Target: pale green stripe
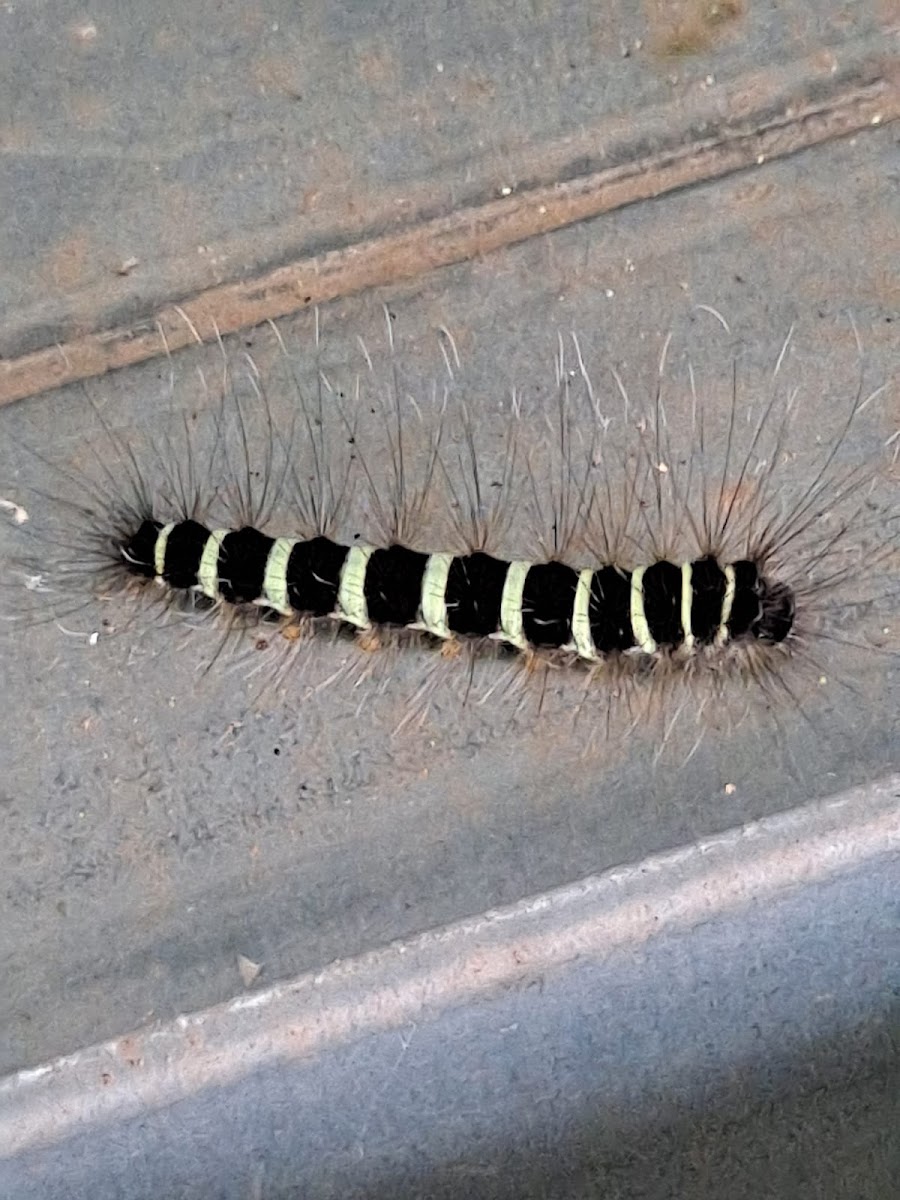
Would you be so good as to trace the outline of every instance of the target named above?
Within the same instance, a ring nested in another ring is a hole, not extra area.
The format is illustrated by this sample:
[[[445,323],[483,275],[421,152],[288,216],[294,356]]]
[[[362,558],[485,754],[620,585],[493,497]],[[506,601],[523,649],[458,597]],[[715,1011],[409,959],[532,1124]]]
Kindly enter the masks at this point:
[[[579,572],[575,594],[572,623],[573,646],[579,657],[589,661],[598,661],[599,657],[592,639],[589,614],[592,581],[594,572],[588,568]]]
[[[646,567],[638,567],[633,572],[631,578],[630,607],[630,616],[633,635],[636,643],[641,651],[647,654],[653,654],[658,648],[657,644],[651,635],[644,608],[643,579]]]
[[[165,555],[168,538],[175,525],[174,523],[167,523],[158,532],[154,548],[154,567],[156,576],[161,579],[164,573],[165,565]]]
[[[453,635],[447,622],[446,590],[449,572],[454,556],[446,553],[435,553],[428,557],[422,580],[420,618],[416,626],[439,638],[450,639]]]
[[[684,634],[684,645],[689,650],[695,646],[695,639],[692,631],[691,614],[693,594],[692,587],[692,563],[684,563],[681,567],[682,582],[681,593],[681,621]]]
[[[726,588],[722,606],[721,620],[716,635],[716,644],[720,646],[726,644],[729,639],[727,624],[730,618],[736,591],[736,579],[733,565],[728,565],[723,568],[726,579]]]
[[[501,597],[500,620],[500,633],[496,636],[521,650],[527,649],[528,645],[523,632],[523,623],[522,604],[525,579],[533,563],[525,561],[513,561],[508,568]]]
[[[361,629],[368,629],[372,626],[368,616],[364,590],[365,578],[369,559],[375,548],[364,545],[350,547],[341,571],[336,616]]]
[[[218,570],[218,562],[221,545],[223,540],[230,531],[226,529],[212,531],[207,540],[202,552],[198,574],[198,589],[209,598],[213,600],[219,599],[218,585],[219,581]]]
[[[274,541],[267,558],[263,584],[263,595],[259,603],[287,616],[292,615],[293,611],[289,602],[286,576],[289,559],[293,548],[297,543],[294,539],[279,537]]]

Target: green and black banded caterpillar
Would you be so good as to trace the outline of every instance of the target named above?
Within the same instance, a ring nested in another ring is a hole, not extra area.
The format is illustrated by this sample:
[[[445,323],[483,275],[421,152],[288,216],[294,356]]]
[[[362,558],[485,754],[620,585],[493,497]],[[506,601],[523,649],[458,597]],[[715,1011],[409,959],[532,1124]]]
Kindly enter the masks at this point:
[[[790,635],[796,602],[790,586],[767,579],[749,559],[721,565],[712,555],[679,565],[664,560],[630,570],[612,564],[579,570],[561,562],[506,561],[480,551],[462,555],[420,552],[397,544],[382,549],[366,545],[344,546],[324,536],[303,540],[269,536],[249,526],[238,530],[211,529],[193,520],[164,523],[146,518],[121,550],[128,572],[178,591],[192,590],[212,601],[232,605],[254,605],[284,617],[329,617],[362,631],[381,626],[406,627],[448,642],[456,637],[490,638],[519,650],[558,649],[593,664],[614,653],[653,654],[679,650],[688,656],[694,649],[749,640],[780,644]]]
[[[802,441],[790,433],[800,408],[774,384],[790,346],[783,344],[765,400],[742,403],[735,382],[719,407],[699,401],[691,374],[687,391],[640,407],[629,401],[617,373],[623,419],[605,415],[576,342],[571,365],[560,347],[554,391],[525,405],[450,403],[439,392],[431,408],[393,382],[380,396],[347,386],[338,392],[322,371],[305,387],[292,380],[277,394],[251,370],[249,395],[232,394],[228,375],[220,401],[166,429],[118,433],[96,409],[97,431],[81,458],[61,467],[62,495],[34,506],[44,525],[22,531],[37,549],[12,576],[26,621],[49,619],[90,644],[122,630],[137,647],[145,599],[194,629],[198,612],[223,634],[210,665],[260,620],[279,630],[305,678],[372,680],[385,689],[395,675],[395,656],[368,653],[395,644],[443,647],[412,693],[441,707],[439,680],[452,678],[434,661],[466,655],[469,669],[457,675],[466,694],[485,699],[538,675],[541,705],[550,691],[567,713],[581,705],[583,685],[598,684],[599,706],[632,717],[644,710],[742,709],[753,693],[768,706],[803,699],[791,676],[817,687],[842,650],[859,648],[861,627],[891,654],[897,555],[896,440],[889,423],[867,441],[856,419],[871,402],[862,389],[835,415],[836,431],[807,428]],[[328,646],[299,648],[301,632],[356,632],[360,655]],[[286,683],[288,675],[262,658],[247,674]],[[273,645],[265,632],[246,641],[256,653]],[[451,343],[447,378],[454,387],[458,360]],[[408,688],[408,667],[396,670],[399,688]]]

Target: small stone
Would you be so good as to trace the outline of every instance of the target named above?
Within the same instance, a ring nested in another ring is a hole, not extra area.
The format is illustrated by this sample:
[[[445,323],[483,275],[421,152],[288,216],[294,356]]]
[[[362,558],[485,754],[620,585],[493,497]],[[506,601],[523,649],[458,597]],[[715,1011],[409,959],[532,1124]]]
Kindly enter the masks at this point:
[[[253,961],[242,954],[238,954],[237,959],[237,963],[239,972],[243,985],[249,988],[258,978],[262,970],[262,965]]]

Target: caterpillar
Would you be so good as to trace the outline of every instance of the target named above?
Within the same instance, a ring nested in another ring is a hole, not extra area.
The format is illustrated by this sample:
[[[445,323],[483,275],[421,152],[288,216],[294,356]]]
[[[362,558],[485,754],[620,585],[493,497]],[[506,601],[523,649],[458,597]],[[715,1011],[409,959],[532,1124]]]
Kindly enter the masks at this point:
[[[768,581],[752,558],[722,565],[712,555],[679,565],[663,560],[629,570],[615,563],[579,570],[561,562],[504,561],[478,550],[465,555],[418,551],[396,542],[386,547],[344,546],[320,534],[306,541],[263,533],[252,527],[212,530],[192,519],[164,523],[149,516],[120,550],[126,572],[176,590],[194,590],[222,605],[253,604],[282,617],[330,617],[365,632],[377,626],[406,627],[446,641],[461,636],[501,640],[516,650],[558,649],[594,664],[609,655],[634,651],[649,656],[682,648],[688,653],[712,644],[719,647],[750,638],[777,644],[790,636],[796,601],[789,585]]]
[[[388,387],[377,387],[372,356],[362,344],[363,370],[345,390],[333,385],[319,358],[321,339],[316,318],[312,383],[296,379],[296,361],[276,328],[272,339],[288,369],[287,420],[279,424],[268,382],[251,357],[238,369],[223,348],[219,399],[206,424],[206,467],[196,416],[150,449],[150,468],[101,415],[90,471],[60,473],[77,493],[54,501],[62,522],[20,579],[58,622],[96,600],[162,599],[168,611],[209,614],[228,633],[251,625],[262,650],[277,640],[292,648],[308,630],[353,633],[365,661],[391,637],[440,648],[439,659],[452,662],[466,648],[491,659],[515,657],[546,681],[581,671],[583,698],[607,688],[607,706],[688,686],[719,699],[734,684],[741,699],[755,691],[769,704],[779,692],[796,700],[789,669],[813,662],[854,606],[891,603],[890,565],[897,551],[898,510],[884,472],[842,460],[849,434],[882,390],[857,389],[786,504],[784,472],[796,453],[789,440],[798,393],[778,388],[793,336],[778,348],[765,401],[744,406],[736,374],[728,381],[727,402],[714,413],[699,394],[692,364],[687,362],[687,404],[676,410],[664,389],[671,339],[666,340],[649,403],[637,406],[614,366],[601,399],[576,334],[558,338],[552,385],[533,413],[519,390],[503,408],[495,463],[479,442],[477,397],[452,398],[462,368],[453,334],[441,329],[442,378],[425,406],[400,385],[391,316],[387,316]],[[531,518],[531,544],[519,555],[500,545],[520,510]],[[860,601],[861,583],[881,577],[881,595]],[[617,437],[610,409],[617,403],[626,440]]]

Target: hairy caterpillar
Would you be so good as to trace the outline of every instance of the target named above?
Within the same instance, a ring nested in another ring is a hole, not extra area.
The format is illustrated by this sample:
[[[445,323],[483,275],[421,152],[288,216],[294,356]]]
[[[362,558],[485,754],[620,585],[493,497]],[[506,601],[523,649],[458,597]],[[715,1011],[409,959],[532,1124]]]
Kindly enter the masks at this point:
[[[491,331],[491,369],[472,379],[481,343],[454,327],[461,358],[427,318],[393,350],[379,311],[362,331],[370,359],[345,336],[262,329],[239,346],[214,347],[99,380],[86,395],[71,389],[0,409],[0,566],[0,664],[6,700],[0,776],[5,852],[3,946],[9,979],[38,981],[8,995],[2,1015],[17,1063],[32,1061],[33,994],[55,995],[64,973],[67,1002],[80,1007],[87,1042],[144,1017],[150,979],[156,1014],[232,995],[235,951],[265,964],[266,978],[281,977],[396,936],[706,835],[896,768],[898,737],[896,413],[890,342],[860,383],[855,339],[847,323],[808,339],[800,329],[783,352],[784,321],[735,345],[709,313],[696,311],[672,334],[613,353],[596,332],[544,336],[519,362]],[[519,561],[555,559],[574,568],[692,562],[711,549],[732,565],[768,543],[764,579],[793,588],[795,616],[782,642],[747,636],[718,645],[619,651],[596,663],[552,647],[523,652],[491,638],[445,640],[408,628],[360,631],[331,617],[285,618],[134,576],[121,552],[146,520],[179,522],[191,517],[211,530],[247,527],[304,542],[319,534],[344,547],[400,542],[419,550]],[[110,1013],[108,1001],[124,979],[130,1002]],[[837,343],[823,370],[819,342]]]
[[[454,659],[464,645],[516,656],[555,687],[566,672],[582,674],[582,703],[606,688],[605,704],[646,711],[642,697],[705,686],[709,696],[793,693],[790,667],[818,661],[818,640],[839,639],[848,612],[890,600],[890,564],[897,551],[898,506],[880,490],[886,479],[869,463],[844,463],[847,435],[878,394],[859,386],[798,482],[785,473],[796,459],[790,437],[798,396],[780,380],[792,338],[776,354],[767,397],[746,402],[734,375],[717,409],[700,393],[690,361],[680,399],[667,395],[668,340],[646,405],[637,405],[614,367],[601,394],[575,336],[559,338],[553,383],[536,403],[519,391],[505,407],[494,453],[479,438],[485,397],[458,396],[459,356],[451,334],[442,330],[443,377],[424,400],[404,393],[388,317],[386,385],[364,345],[362,369],[342,391],[320,363],[318,325],[311,354],[288,353],[276,330],[274,338],[289,378],[279,386],[287,415],[276,416],[272,384],[249,358],[240,367],[224,355],[220,405],[205,422],[188,419],[183,436],[165,435],[144,460],[102,417],[90,468],[67,481],[83,492],[56,505],[61,521],[23,581],[59,621],[95,597],[161,598],[168,608],[224,618],[226,632],[263,623],[267,648],[277,627],[291,648],[309,628],[353,632],[361,646],[360,670],[386,635],[441,646],[441,660]]]

